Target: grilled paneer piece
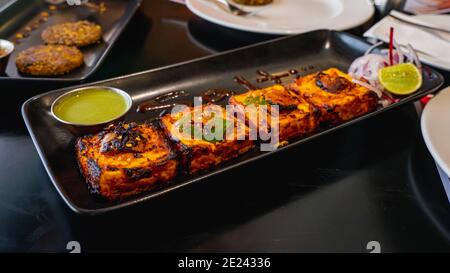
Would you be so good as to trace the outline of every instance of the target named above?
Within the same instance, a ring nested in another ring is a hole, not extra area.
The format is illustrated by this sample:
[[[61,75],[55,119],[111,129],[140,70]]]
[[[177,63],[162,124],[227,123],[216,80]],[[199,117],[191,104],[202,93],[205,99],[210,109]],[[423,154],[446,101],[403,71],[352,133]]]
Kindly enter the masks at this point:
[[[264,128],[268,128],[268,130],[273,131],[271,127],[271,120],[270,107],[267,107],[268,110],[266,115],[259,115],[249,114],[249,105],[257,108],[258,113],[261,106],[277,105],[279,109],[279,119],[276,125],[279,129],[279,142],[287,141],[293,138],[301,136],[309,133],[316,129],[318,125],[318,121],[320,112],[298,95],[291,91],[283,85],[275,85],[268,88],[252,91],[239,95],[232,96],[229,101],[229,105],[241,106],[237,109],[247,109],[245,115],[251,128]]]
[[[346,121],[372,111],[377,108],[379,98],[376,93],[364,87],[352,82],[351,77],[338,69],[330,68],[330,69],[300,78],[290,88],[316,107],[321,110],[321,122],[335,124]]]
[[[139,124],[133,123],[121,123],[115,126],[110,126],[100,133],[95,135],[78,138],[76,145],[76,154],[79,166],[92,192],[110,200],[117,200],[149,190],[159,184],[173,179],[177,175],[178,164],[175,151],[172,150],[169,141],[157,127],[150,123]]]
[[[236,118],[231,115],[227,115],[223,107],[216,105],[209,104],[204,106],[188,107],[181,111],[165,115],[161,118],[160,123],[166,134],[173,142],[186,172],[192,174],[207,170],[248,151],[253,147],[253,141],[249,140],[248,135],[248,129],[244,122],[238,122]]]

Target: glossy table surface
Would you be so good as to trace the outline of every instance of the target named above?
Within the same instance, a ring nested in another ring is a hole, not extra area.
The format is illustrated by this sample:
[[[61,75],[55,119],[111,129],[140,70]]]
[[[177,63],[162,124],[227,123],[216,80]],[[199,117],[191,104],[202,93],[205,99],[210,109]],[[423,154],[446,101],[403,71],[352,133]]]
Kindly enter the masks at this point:
[[[420,134],[419,119],[414,106],[410,105],[350,127],[297,148],[228,172],[182,190],[135,207],[96,217],[84,217],[75,214],[65,205],[50,182],[21,118],[20,107],[25,100],[33,95],[59,87],[53,84],[25,85],[19,82],[0,82],[0,89],[4,98],[0,113],[0,252],[67,252],[66,246],[69,241],[79,241],[83,252],[111,251],[190,252],[367,252],[366,246],[369,241],[379,241],[383,252],[436,251],[450,251],[450,205],[446,197],[434,163],[427,151]],[[197,18],[183,6],[163,0],[145,1],[97,73],[88,81],[94,81],[163,66],[266,40],[273,37],[241,32],[219,27]],[[360,34],[364,27],[351,31]]]

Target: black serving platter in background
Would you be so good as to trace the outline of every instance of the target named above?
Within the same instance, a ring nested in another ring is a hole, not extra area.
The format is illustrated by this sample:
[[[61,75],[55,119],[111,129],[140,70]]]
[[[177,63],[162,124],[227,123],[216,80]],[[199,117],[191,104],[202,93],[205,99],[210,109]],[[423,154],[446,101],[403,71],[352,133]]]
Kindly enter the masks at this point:
[[[6,75],[0,75],[0,82],[10,80],[75,82],[83,80],[89,77],[100,65],[125,27],[133,16],[141,3],[141,0],[114,0],[90,1],[94,4],[104,2],[106,7],[106,11],[102,13],[92,10],[84,6],[70,6],[64,3],[56,6],[57,10],[50,10],[51,5],[42,0],[33,1],[23,0],[17,0],[0,12],[0,38],[12,41],[17,41],[15,50],[9,60],[6,70]],[[80,49],[83,53],[85,62],[83,66],[71,72],[61,76],[41,77],[30,76],[19,73],[15,64],[15,60],[18,53],[30,47],[42,44],[45,44],[41,38],[42,31],[49,26],[60,23],[78,21],[81,20],[87,20],[101,25],[103,29],[102,39],[100,43],[81,48]],[[37,23],[43,12],[49,12],[48,21],[39,23],[32,31],[26,31],[26,27],[32,27]],[[25,38],[17,40],[16,34],[30,33]]]
[[[322,30],[304,34],[282,38],[200,59],[166,67],[91,84],[116,87],[124,90],[132,96],[135,110],[138,104],[167,92],[183,90],[194,96],[199,96],[203,91],[213,88],[223,88],[241,93],[246,91],[232,80],[238,74],[255,84],[257,76],[256,69],[263,69],[272,73],[284,72],[290,69],[297,69],[303,75],[332,67],[336,67],[346,71],[353,60],[364,53],[370,45],[361,39],[346,33]],[[61,89],[34,97],[23,104],[22,113],[30,134],[53,184],[70,208],[79,213],[93,215],[121,208],[145,201],[219,173],[306,142],[323,135],[418,99],[425,95],[436,91],[443,83],[443,76],[428,68],[422,88],[417,92],[386,108],[378,110],[335,127],[324,129],[310,136],[291,141],[288,145],[273,152],[261,152],[258,147],[247,154],[200,175],[181,177],[161,189],[142,194],[118,203],[107,202],[90,195],[84,179],[79,172],[74,153],[74,145],[75,137],[58,123],[51,115],[50,108],[53,101],[59,96],[75,87]],[[143,114],[133,111],[126,117],[126,121],[139,121],[150,120],[159,116],[158,112]],[[285,79],[286,83],[293,79]],[[265,83],[262,87],[273,83]]]

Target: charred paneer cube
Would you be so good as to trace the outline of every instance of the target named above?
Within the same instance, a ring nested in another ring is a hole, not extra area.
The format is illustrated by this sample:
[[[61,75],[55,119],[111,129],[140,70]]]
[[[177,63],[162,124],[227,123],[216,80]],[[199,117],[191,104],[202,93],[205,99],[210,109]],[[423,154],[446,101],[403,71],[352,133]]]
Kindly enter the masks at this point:
[[[243,94],[232,96],[228,103],[237,107],[245,111],[246,119],[251,129],[257,128],[258,132],[266,130],[273,132],[275,126],[279,135],[279,141],[280,143],[291,139],[309,134],[317,128],[320,112],[297,94],[282,85],[276,85],[263,89],[251,91]],[[278,106],[278,120],[273,120],[272,106]],[[251,114],[255,111],[250,110],[255,106],[257,114]],[[260,111],[264,106],[268,110]]]
[[[229,115],[223,107],[217,105],[210,104],[202,106],[186,107],[181,111],[174,110],[172,113],[164,115],[160,120],[161,126],[174,145],[186,173],[193,174],[210,169],[224,162],[237,157],[253,148],[254,144],[248,137],[248,129],[244,122],[239,122],[233,115]]]
[[[110,126],[100,133],[79,138],[76,144],[76,156],[82,174],[85,178],[92,193],[110,200],[116,200],[150,190],[173,179],[177,175],[178,165],[175,152],[171,147],[169,141],[158,127],[151,123],[122,123]]]
[[[335,68],[330,69],[313,74],[297,79],[296,83],[291,85],[290,88],[316,107],[321,110],[321,122],[335,124],[352,119],[377,109],[379,99],[377,94],[364,87],[352,82],[352,78],[347,74]]]

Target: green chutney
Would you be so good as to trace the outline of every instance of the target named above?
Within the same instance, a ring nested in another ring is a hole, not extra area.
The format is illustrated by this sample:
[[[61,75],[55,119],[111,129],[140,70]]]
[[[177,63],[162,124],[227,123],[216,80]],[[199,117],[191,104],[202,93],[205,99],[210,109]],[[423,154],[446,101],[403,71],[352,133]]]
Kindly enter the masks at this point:
[[[128,107],[127,100],[119,94],[111,90],[105,89],[87,89],[72,93],[60,99],[55,105],[53,110],[55,115],[62,120],[71,123],[82,125],[91,125],[98,124],[110,121],[121,116],[126,112]]]

